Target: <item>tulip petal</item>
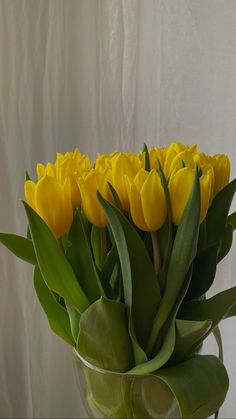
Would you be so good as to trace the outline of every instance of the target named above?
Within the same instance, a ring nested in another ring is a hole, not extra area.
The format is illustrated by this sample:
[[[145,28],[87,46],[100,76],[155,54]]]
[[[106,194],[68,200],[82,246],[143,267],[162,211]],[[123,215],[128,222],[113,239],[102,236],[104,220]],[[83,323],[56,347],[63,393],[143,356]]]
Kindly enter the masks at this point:
[[[143,216],[141,199],[140,194],[135,184],[130,182],[127,176],[125,178],[126,186],[129,198],[130,207],[130,211],[132,219],[136,226],[142,230],[147,231],[148,231],[148,228],[146,224]]]
[[[149,174],[141,190],[141,197],[142,207],[144,219],[149,231],[155,231],[159,229],[163,225],[166,218],[167,213],[166,202],[163,187],[162,187],[160,178],[157,172],[153,169]]]
[[[174,224],[178,225],[181,219],[183,212],[185,208],[192,189],[193,182],[194,176],[194,170],[190,168],[186,167],[181,169],[174,174],[170,179],[169,185],[170,199],[171,199],[172,215]]]
[[[35,210],[35,195],[36,185],[33,181],[29,180],[28,179],[25,183],[24,187],[24,191],[27,203]]]
[[[57,237],[61,236],[68,231],[72,222],[73,216],[70,193],[70,186],[67,180],[63,187],[55,178],[46,175],[38,182],[35,193],[36,211],[47,224]]]

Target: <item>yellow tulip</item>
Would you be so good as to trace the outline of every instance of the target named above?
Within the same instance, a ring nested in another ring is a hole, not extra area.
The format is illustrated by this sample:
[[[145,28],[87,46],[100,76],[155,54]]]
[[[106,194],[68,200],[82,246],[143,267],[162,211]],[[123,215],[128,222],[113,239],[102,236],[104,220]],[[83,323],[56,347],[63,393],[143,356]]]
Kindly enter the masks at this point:
[[[72,204],[73,208],[78,208],[81,204],[81,196],[77,181],[78,176],[82,176],[83,174],[88,172],[91,166],[91,164],[87,155],[82,155],[84,156],[74,154],[72,158],[68,157],[66,158],[58,164],[58,177],[61,182],[67,177],[69,177],[71,184],[71,194]]]
[[[28,203],[40,216],[46,223],[55,235],[55,236],[59,238],[69,230],[73,219],[73,211],[71,201],[71,187],[69,179],[67,177],[62,185],[55,177],[45,175],[35,184],[33,181],[29,180],[25,182],[25,196]]]
[[[215,195],[228,184],[230,175],[230,163],[229,159],[227,155],[219,154],[214,156],[215,162],[214,167],[213,165],[214,173],[214,195]]]
[[[149,150],[150,165],[151,169],[158,169],[158,161],[159,159],[160,164],[163,169],[166,155],[166,148],[160,148],[154,147],[150,149]]]
[[[139,156],[137,154],[119,153],[115,155],[111,158],[112,178],[112,184],[114,188],[119,196],[121,202],[124,209],[128,211],[129,209],[129,201],[125,181],[126,176],[131,182],[137,173],[142,167],[143,163]]]
[[[101,228],[106,226],[108,222],[107,218],[102,207],[97,198],[97,191],[99,191],[104,198],[112,202],[112,195],[108,183],[109,181],[111,184],[111,171],[108,169],[103,173],[95,169],[91,169],[88,174],[81,177],[77,179],[78,185],[80,189],[81,196],[82,202],[82,208],[88,220],[93,224]]]
[[[172,215],[174,224],[178,225],[180,221],[189,198],[192,189],[194,177],[195,169],[187,167],[184,167],[173,174],[170,179],[169,184],[169,190],[171,202],[172,211]],[[211,166],[200,178],[201,209],[200,212],[200,223],[204,220],[211,202],[212,196],[213,172]]]
[[[38,179],[40,179],[46,175],[53,177],[59,180],[62,184],[67,177],[70,179],[71,187],[71,197],[73,209],[81,206],[81,197],[79,188],[77,184],[77,178],[83,174],[89,171],[91,164],[89,159],[87,155],[82,155],[78,149],[76,149],[72,152],[66,152],[65,154],[57,153],[57,158],[54,164],[49,163],[45,166],[41,163],[38,164],[36,169],[37,173]]]
[[[223,154],[219,154],[212,156],[206,155],[203,153],[199,153],[194,156],[195,161],[198,163],[202,170],[206,165],[211,165],[213,169],[214,173],[214,179],[213,196],[214,196],[222,189],[228,184],[230,175],[230,162],[228,156]]]
[[[155,231],[161,228],[165,221],[167,212],[164,191],[161,184],[160,177],[154,168],[149,173],[142,168],[131,182],[127,175],[126,178],[126,188],[127,188],[131,217],[139,229],[146,231]]]
[[[166,151],[166,155],[163,170],[165,174],[165,175],[168,179],[171,175],[173,171],[176,171],[176,166],[180,166],[182,159],[186,167],[187,166],[194,167],[193,157],[197,151],[196,146],[196,145],[191,146],[187,146],[183,144],[177,142],[173,142],[167,149]]]

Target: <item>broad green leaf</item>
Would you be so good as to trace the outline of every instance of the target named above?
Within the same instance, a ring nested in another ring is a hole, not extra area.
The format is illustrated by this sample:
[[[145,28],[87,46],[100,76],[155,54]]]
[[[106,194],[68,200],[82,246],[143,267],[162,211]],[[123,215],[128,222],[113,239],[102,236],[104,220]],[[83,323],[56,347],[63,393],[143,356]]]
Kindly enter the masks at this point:
[[[119,372],[125,372],[132,366],[134,361],[133,358],[132,343],[128,332],[126,308],[124,304],[110,300],[107,300],[102,297],[94,303],[82,314],[80,322],[80,329],[77,344],[77,349],[81,356],[91,363],[91,364],[101,368]]]
[[[231,214],[230,214],[227,219],[227,222],[229,225],[230,223],[234,231],[236,228],[236,212],[235,212]]]
[[[108,202],[104,200],[99,193],[98,198],[107,216],[114,236],[120,260],[123,280],[125,302],[129,311],[129,318],[130,332],[134,341],[134,336],[132,332],[132,326],[134,327],[134,331],[138,341],[143,349],[150,333],[151,326],[160,302],[160,292],[156,278],[154,268],[142,240],[136,231],[121,211]],[[146,357],[140,356],[136,363],[142,362]]]
[[[32,241],[27,238],[13,234],[7,233],[0,233],[0,242],[4,245],[13,253],[18,257],[23,260],[33,265],[37,265],[37,261]]]
[[[28,204],[24,202],[24,205],[28,219],[33,243],[39,267],[44,280],[49,288],[61,296],[76,308],[81,313],[88,307],[89,301],[81,288],[73,271],[73,270],[62,251],[57,240],[46,224],[32,208]]]
[[[81,316],[81,315],[72,305],[67,302],[64,303],[66,303],[66,307],[70,322],[72,334],[75,342],[77,342],[78,335],[79,331],[79,324]]]
[[[219,247],[219,243],[216,243],[201,251],[196,257],[193,264],[193,272],[191,280],[186,298],[188,300],[196,299],[200,297],[206,293],[211,286],[213,282],[215,277],[218,257]]]
[[[176,319],[176,341],[174,350],[170,360],[171,365],[178,363],[187,359],[189,355],[193,353],[196,347],[196,343],[198,343],[200,338],[203,338],[210,329],[211,325],[211,321],[206,320],[204,321],[200,321],[184,320]]]
[[[90,303],[95,301],[102,295],[104,295],[104,292],[96,269],[91,250],[83,224],[80,212],[77,210],[75,213],[74,219],[69,233],[69,239],[72,245],[69,247],[66,255],[78,279],[80,285],[88,299]]]
[[[169,387],[177,399],[183,419],[194,418],[196,419],[208,417],[216,412],[223,403],[229,387],[229,382],[227,372],[223,364],[219,361],[217,357],[210,355],[195,355],[190,359],[175,366],[157,371],[155,375],[165,382]]]
[[[135,366],[130,372],[133,374],[147,374],[157,370],[164,366],[169,360],[174,350],[176,338],[176,315],[179,309],[179,307],[186,292],[192,274],[192,270],[190,269],[187,275],[184,285],[182,289],[169,319],[162,331],[161,341],[162,341],[161,345],[158,349],[156,355],[149,360],[145,362]]]
[[[156,355],[151,359],[145,362],[139,364],[132,368],[129,372],[131,374],[138,375],[151,373],[159,369],[165,365],[170,358],[173,352],[175,344],[175,320],[174,316],[171,320],[170,324],[168,326],[167,334],[164,340],[163,344]]]
[[[160,246],[160,250],[162,258],[162,266],[158,276],[158,279],[161,287],[161,291],[164,292],[166,284],[166,280],[169,264],[173,242],[173,232],[172,217],[172,213],[170,197],[169,193],[168,184],[159,160],[158,161],[158,171],[161,181],[163,189],[165,194],[167,209],[167,218],[165,223],[162,228],[158,232],[158,238]]]
[[[220,248],[218,258],[218,262],[219,262],[227,255],[231,248],[233,239],[233,229],[231,224],[227,224],[221,238],[220,244]]]
[[[202,321],[206,319],[213,321],[211,327],[207,333],[203,338],[199,339],[198,344],[200,344],[211,332],[219,323],[222,320],[229,317],[236,316],[236,287],[234,287],[221,292],[209,299],[198,301],[190,301],[182,305],[180,310],[178,314],[178,318],[189,320]]]
[[[206,220],[207,242],[208,246],[220,240],[224,234],[225,227],[227,223],[227,218],[233,197],[235,193],[236,189],[236,179],[234,179],[218,193],[214,199],[210,208],[209,208]]]
[[[73,346],[75,346],[75,341],[72,335],[70,326],[70,322],[67,311],[57,302],[52,293],[44,281],[40,271],[38,267],[36,267],[34,273],[34,285],[38,298],[43,309],[48,319],[51,328],[54,332],[56,334],[63,339],[68,343]]]
[[[173,246],[170,259],[165,291],[153,324],[151,335],[146,349],[149,357],[153,354],[154,349],[161,330],[169,317],[173,311],[182,289],[186,287],[186,278],[193,260],[196,254],[199,226],[200,202],[200,190],[198,172],[196,168],[193,186],[189,199],[178,227]]]

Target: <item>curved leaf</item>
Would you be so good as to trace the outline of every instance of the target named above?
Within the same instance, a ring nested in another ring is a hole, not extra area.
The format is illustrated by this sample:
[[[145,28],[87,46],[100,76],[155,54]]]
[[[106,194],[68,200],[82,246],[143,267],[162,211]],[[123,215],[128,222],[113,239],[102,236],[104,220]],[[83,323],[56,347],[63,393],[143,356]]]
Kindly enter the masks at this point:
[[[206,223],[207,241],[208,246],[220,240],[224,234],[225,227],[227,223],[227,218],[233,197],[236,191],[236,179],[234,179],[219,192],[214,199],[211,206],[208,211],[206,219]]]
[[[80,322],[80,329],[77,344],[77,350],[82,356],[84,358],[93,365],[101,368],[119,372],[124,372],[131,367],[134,361],[133,358],[132,343],[128,332],[127,321],[126,308],[124,304],[110,300],[107,300],[102,297],[94,303],[82,314]]]
[[[184,320],[176,319],[176,341],[174,350],[170,360],[171,365],[180,362],[189,357],[189,355],[193,353],[196,347],[196,343],[199,344],[199,339],[204,337],[211,327],[211,321],[207,320],[203,321],[198,321]]]
[[[149,335],[151,326],[160,302],[160,292],[153,265],[146,250],[144,243],[136,231],[121,211],[108,202],[98,193],[98,198],[109,220],[110,226],[112,230],[116,244],[121,266],[123,279],[125,302],[129,310],[129,322],[130,332],[135,343],[135,337],[132,328],[133,326],[136,337],[142,348],[145,346]],[[136,363],[146,361],[143,350],[141,353],[134,342],[138,355],[136,352]]]
[[[73,270],[62,251],[57,240],[46,224],[32,208],[28,204],[24,202],[25,209],[28,219],[33,243],[39,267],[44,280],[49,288],[60,295],[77,309],[81,313],[88,307],[89,303],[86,296],[81,288],[73,271]]]
[[[236,212],[235,212],[231,214],[230,214],[227,219],[227,222],[229,225],[230,223],[234,231],[236,228]]]
[[[218,257],[218,262],[219,262],[227,255],[231,248],[233,239],[233,229],[231,224],[227,224],[221,238],[220,245],[220,249]]]
[[[70,322],[68,314],[66,310],[57,301],[54,297],[52,293],[44,281],[39,268],[36,267],[34,273],[34,285],[38,298],[43,309],[48,319],[51,328],[54,332],[56,334],[63,339],[68,343],[73,346],[75,346],[75,341],[72,335],[70,326]]]
[[[207,319],[212,321],[212,325],[206,335],[199,339],[198,345],[206,338],[219,323],[222,320],[229,317],[236,316],[236,286],[227,290],[221,292],[209,299],[204,300],[200,301],[190,301],[182,305],[180,310],[178,314],[178,318],[197,321],[203,321]]]
[[[75,213],[74,219],[68,237],[72,245],[68,249],[66,255],[78,279],[79,283],[87,297],[89,302],[93,302],[97,300],[101,295],[105,295],[103,289],[101,285],[99,277],[97,273],[91,250],[83,224],[80,212],[77,210]]]
[[[13,253],[18,257],[23,260],[33,265],[37,266],[37,261],[32,241],[29,239],[18,235],[7,233],[0,233],[0,242],[4,245]]]
[[[149,356],[153,353],[157,341],[159,337],[160,332],[174,308],[183,288],[186,287],[186,278],[193,260],[196,254],[198,235],[199,227],[200,205],[200,187],[197,167],[196,169],[192,190],[179,225],[177,231],[172,250],[170,259],[165,291],[153,324],[151,335],[146,349]]]
[[[187,291],[186,299],[189,300],[196,299],[204,295],[211,286],[213,282],[215,277],[218,257],[219,247],[219,243],[216,243],[211,246],[201,251],[196,257],[193,264],[193,272],[188,292]]]
[[[217,357],[210,355],[195,355],[190,359],[175,366],[157,371],[155,375],[165,382],[169,387],[175,396],[179,404],[180,410],[183,418],[205,418],[215,413],[222,404],[228,391],[229,383],[227,372],[223,364],[219,361]]]

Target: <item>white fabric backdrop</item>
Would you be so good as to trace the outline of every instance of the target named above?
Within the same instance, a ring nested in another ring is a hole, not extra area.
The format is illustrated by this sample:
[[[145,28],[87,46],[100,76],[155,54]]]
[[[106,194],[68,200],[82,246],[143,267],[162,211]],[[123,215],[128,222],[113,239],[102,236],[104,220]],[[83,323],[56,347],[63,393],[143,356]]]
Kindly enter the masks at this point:
[[[234,166],[232,176],[236,175],[235,163],[236,147],[236,0],[230,0],[123,0],[0,0],[0,193],[1,199],[0,230],[24,233],[26,222],[20,199],[23,195],[24,172],[26,168],[33,173],[36,162],[54,159],[56,151],[64,151],[77,147],[94,157],[97,151],[106,152],[117,149],[138,151],[143,143],[165,145],[175,138],[187,143],[198,143],[201,149],[208,153],[228,152]],[[84,415],[74,377],[70,349],[52,333],[35,297],[31,277],[31,268],[15,258],[1,246],[0,267],[0,416],[8,418],[21,417],[80,417]],[[236,389],[236,322],[228,319],[222,326],[225,346],[225,363],[230,374],[231,386],[220,417],[235,417],[236,411],[235,393]],[[217,276],[214,292],[235,285],[235,244],[230,257],[222,263]],[[215,351],[214,343],[210,339],[206,350]]]

